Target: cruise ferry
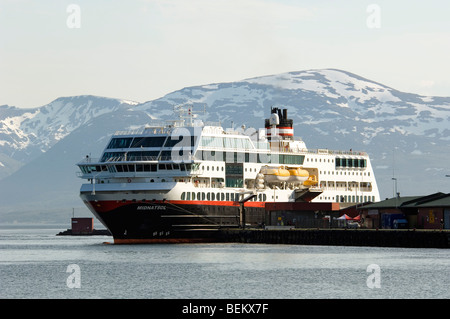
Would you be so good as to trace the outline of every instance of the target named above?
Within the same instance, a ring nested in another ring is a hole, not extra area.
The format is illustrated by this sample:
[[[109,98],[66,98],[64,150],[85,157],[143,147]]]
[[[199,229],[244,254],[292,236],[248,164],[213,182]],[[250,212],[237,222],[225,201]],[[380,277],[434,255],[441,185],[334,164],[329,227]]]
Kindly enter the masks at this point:
[[[78,176],[87,181],[80,188],[81,199],[104,226],[110,230],[116,243],[197,242],[213,240],[219,228],[256,227],[265,224],[265,203],[270,202],[337,202],[347,205],[380,200],[376,181],[368,155],[364,152],[346,151],[334,151],[326,149],[308,149],[304,141],[294,137],[293,120],[288,118],[286,109],[272,108],[263,129],[225,129],[218,123],[207,123],[197,119],[191,108],[178,107],[179,118],[168,123],[148,126],[136,131],[119,131],[112,136],[99,158],[95,159],[88,156],[77,164],[80,170]]]

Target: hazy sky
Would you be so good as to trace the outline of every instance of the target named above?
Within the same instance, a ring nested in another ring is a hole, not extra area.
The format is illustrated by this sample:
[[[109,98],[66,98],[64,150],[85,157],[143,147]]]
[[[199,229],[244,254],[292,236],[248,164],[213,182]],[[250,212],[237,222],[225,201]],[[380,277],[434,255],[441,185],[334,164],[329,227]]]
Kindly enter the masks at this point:
[[[234,81],[257,76],[318,68],[340,68],[403,91],[427,95],[450,96],[450,1],[443,0],[411,1],[396,0],[382,1],[346,0],[286,1],[251,0],[78,0],[0,0],[0,105],[6,104],[19,107],[36,107],[44,105],[59,97],[88,94],[146,102],[187,86]]]

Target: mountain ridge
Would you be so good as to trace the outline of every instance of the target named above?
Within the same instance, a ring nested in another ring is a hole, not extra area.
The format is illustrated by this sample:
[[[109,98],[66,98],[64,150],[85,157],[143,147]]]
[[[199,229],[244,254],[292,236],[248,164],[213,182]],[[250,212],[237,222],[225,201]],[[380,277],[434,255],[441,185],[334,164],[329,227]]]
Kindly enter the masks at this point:
[[[44,106],[19,112],[16,107],[0,106],[0,164],[0,190],[4,195],[0,200],[0,206],[8,215],[11,221],[13,212],[19,210],[23,212],[30,207],[37,207],[42,210],[57,206],[77,207],[82,206],[77,194],[82,181],[76,178],[76,163],[86,155],[99,156],[106,145],[107,139],[117,130],[133,129],[145,125],[152,120],[173,120],[173,107],[182,104],[190,104],[196,110],[207,110],[198,116],[205,121],[220,121],[224,127],[239,126],[262,128],[272,106],[287,108],[289,117],[294,120],[294,134],[303,138],[308,148],[349,149],[365,151],[370,155],[382,197],[392,196],[393,177],[397,178],[399,190],[407,194],[422,194],[431,191],[443,191],[449,185],[443,176],[449,173],[447,159],[450,154],[450,97],[434,97],[402,92],[352,73],[336,69],[315,69],[255,77],[233,82],[215,83],[186,87],[167,94],[157,99],[140,103],[132,101],[87,95],[59,98]]]

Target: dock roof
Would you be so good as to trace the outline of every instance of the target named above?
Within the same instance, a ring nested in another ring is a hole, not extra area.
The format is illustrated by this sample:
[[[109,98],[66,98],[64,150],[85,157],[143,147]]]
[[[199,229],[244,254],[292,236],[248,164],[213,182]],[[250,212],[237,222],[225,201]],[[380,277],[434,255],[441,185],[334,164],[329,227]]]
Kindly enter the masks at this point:
[[[450,207],[450,193],[448,194],[440,192],[424,196],[413,196],[395,197],[387,199],[382,201],[361,206],[360,209],[369,209],[398,208],[429,207]]]

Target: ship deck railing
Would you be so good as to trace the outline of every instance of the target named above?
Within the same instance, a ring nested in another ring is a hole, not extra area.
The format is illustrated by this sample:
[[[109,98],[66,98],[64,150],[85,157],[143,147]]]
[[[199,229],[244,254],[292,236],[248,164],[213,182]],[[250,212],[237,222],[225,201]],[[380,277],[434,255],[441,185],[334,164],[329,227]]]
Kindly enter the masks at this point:
[[[104,165],[110,163],[125,162],[123,163],[148,162],[152,162],[163,161],[174,162],[175,164],[180,163],[192,163],[193,160],[196,159],[194,155],[187,155],[183,156],[127,156],[111,157],[104,161],[102,161],[98,158],[85,158],[77,164]]]

